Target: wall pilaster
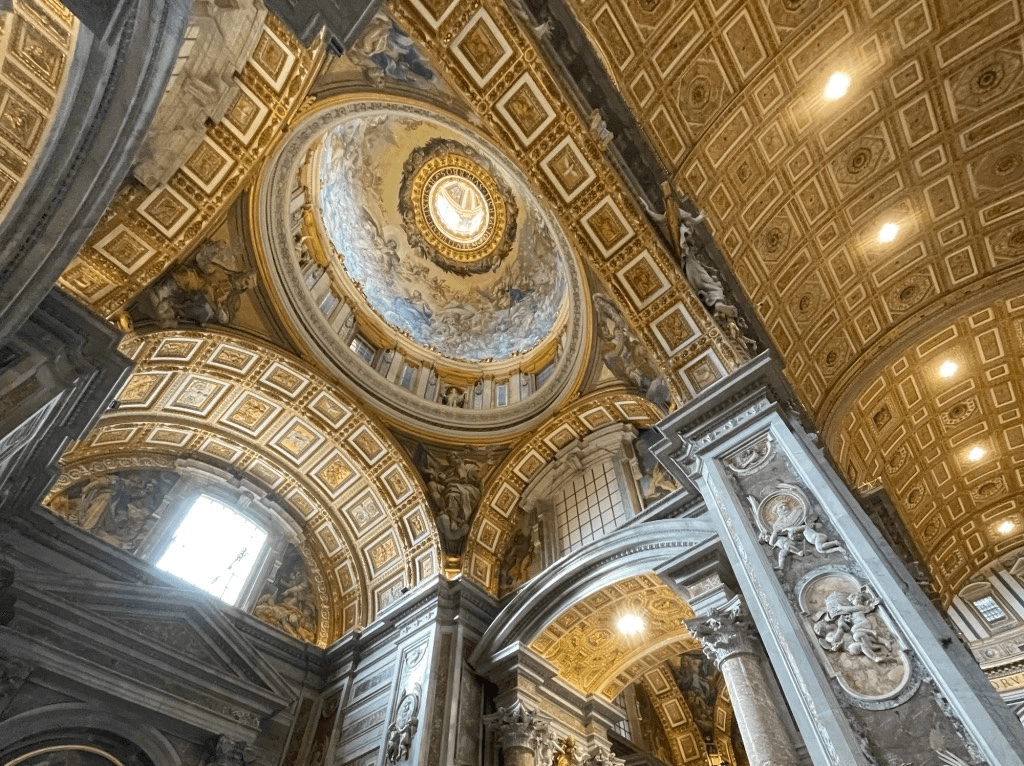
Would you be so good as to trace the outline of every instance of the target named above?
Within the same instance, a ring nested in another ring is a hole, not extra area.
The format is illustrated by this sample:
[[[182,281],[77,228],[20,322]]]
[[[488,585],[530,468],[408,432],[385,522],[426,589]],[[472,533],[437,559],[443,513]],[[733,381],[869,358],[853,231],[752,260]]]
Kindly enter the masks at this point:
[[[974,662],[897,558],[872,530],[865,514],[785,403],[786,389],[775,360],[763,355],[658,425],[665,438],[653,448],[660,461],[681,481],[691,481],[704,496],[740,588],[815,764],[911,763],[938,766],[959,757],[964,763],[1023,764],[1024,731],[1000,702]]]

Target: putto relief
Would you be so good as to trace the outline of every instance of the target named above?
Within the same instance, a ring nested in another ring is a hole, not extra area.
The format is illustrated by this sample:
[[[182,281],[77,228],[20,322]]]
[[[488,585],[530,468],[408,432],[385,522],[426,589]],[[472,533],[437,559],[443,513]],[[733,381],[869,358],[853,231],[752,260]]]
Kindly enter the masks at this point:
[[[830,539],[818,526],[818,520],[803,492],[797,486],[781,483],[760,501],[753,497],[747,496],[760,532],[759,540],[776,551],[775,569],[784,570],[790,557],[803,557],[807,555],[824,555],[844,552],[841,543]]]
[[[820,651],[825,664],[842,688],[859,701],[880,702],[900,696],[911,680],[911,664],[903,646],[888,618],[883,604],[869,586],[861,583],[852,573],[832,568],[822,568],[809,573],[798,584],[799,605],[805,617],[807,627]]]

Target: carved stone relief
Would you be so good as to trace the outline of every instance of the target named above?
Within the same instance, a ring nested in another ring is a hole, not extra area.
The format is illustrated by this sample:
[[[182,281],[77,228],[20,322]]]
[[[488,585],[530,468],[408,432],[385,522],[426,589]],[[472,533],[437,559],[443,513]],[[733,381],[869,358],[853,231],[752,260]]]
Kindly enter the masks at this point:
[[[746,445],[739,450],[722,459],[725,464],[734,474],[744,476],[754,474],[762,468],[771,458],[774,452],[773,441],[771,434],[766,434]]]
[[[508,707],[499,708],[496,713],[484,716],[484,723],[495,731],[501,746],[506,752],[510,749],[519,748],[526,749],[534,753],[536,763],[552,763],[557,744],[548,721],[520,702],[517,701]]]
[[[422,448],[417,456],[416,462],[422,473],[445,553],[453,557],[461,554],[465,538],[469,532],[473,517],[479,505],[485,475],[494,456],[490,454],[472,453],[467,450],[433,454]]]
[[[253,614],[258,618],[292,636],[311,643],[316,640],[317,624],[317,607],[306,565],[295,547],[290,545],[283,558],[282,564],[273,582],[269,583],[254,605]]]
[[[798,601],[809,628],[822,652],[826,665],[844,690],[857,699],[872,701],[881,701],[901,696],[911,680],[911,664],[900,640],[886,617],[884,607],[875,594],[850,573],[837,569],[825,568],[812,571],[798,583]]]
[[[807,498],[799,488],[789,484],[781,483],[760,502],[748,496],[760,533],[759,540],[777,551],[776,569],[783,570],[789,556],[803,557],[806,553],[823,555],[844,552],[841,543],[831,539],[817,527],[817,516],[811,511]]]
[[[410,690],[405,691],[398,705],[394,718],[387,731],[385,747],[385,763],[392,764],[408,760],[412,744],[412,740],[418,728],[418,715],[420,696],[420,685],[415,683]]]
[[[178,474],[172,471],[159,470],[113,472],[94,476],[84,483],[73,486],[51,498],[50,507],[53,512],[108,543],[128,552],[137,551],[155,526],[166,494],[178,480]]]

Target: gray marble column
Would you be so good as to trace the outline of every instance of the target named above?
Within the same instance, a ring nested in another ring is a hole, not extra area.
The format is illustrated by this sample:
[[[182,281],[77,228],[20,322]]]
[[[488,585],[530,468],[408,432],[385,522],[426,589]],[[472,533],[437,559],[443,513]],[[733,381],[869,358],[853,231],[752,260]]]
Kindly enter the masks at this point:
[[[884,763],[938,766],[954,763],[1024,766],[1024,730],[993,690],[975,662],[877,531],[788,404],[789,392],[776,361],[765,353],[658,424],[663,438],[651,450],[678,481],[696,487],[704,499],[756,627],[813,763],[848,766]]]
[[[715,661],[723,676],[732,703],[733,711],[751,766],[789,766],[798,762],[798,757],[787,735],[785,726],[775,707],[768,702],[770,695],[759,661],[760,652],[753,622],[741,609],[738,598],[726,609],[717,609],[687,622],[687,627],[703,646],[706,654]]]

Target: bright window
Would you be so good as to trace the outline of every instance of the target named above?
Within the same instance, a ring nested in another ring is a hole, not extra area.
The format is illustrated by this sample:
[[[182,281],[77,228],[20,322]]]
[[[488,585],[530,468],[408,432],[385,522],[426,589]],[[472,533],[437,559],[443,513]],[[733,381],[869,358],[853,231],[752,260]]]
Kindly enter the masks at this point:
[[[974,605],[988,623],[993,623],[1006,618],[1007,615],[998,602],[992,596],[985,596],[974,601]]]
[[[247,518],[212,497],[202,495],[192,506],[178,527],[167,550],[157,563],[157,567],[183,579],[230,604],[235,604],[243,587],[258,559],[268,533]]]

